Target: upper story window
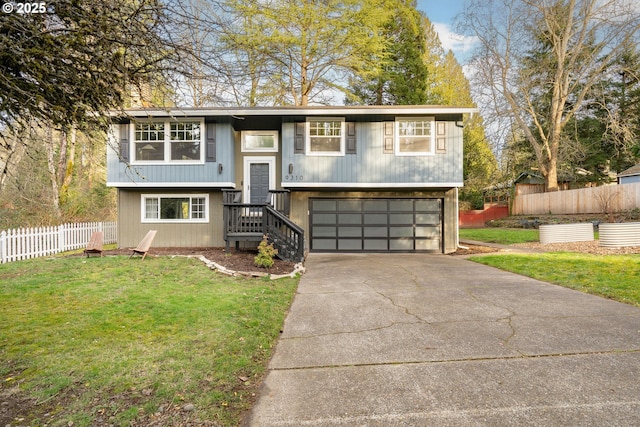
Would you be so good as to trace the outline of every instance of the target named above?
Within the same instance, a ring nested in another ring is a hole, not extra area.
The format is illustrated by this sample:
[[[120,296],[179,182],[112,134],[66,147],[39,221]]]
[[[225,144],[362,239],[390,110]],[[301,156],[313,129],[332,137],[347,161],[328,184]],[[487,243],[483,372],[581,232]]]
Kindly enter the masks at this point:
[[[314,118],[308,120],[308,134],[306,151],[308,155],[345,155],[345,122],[343,118]]]
[[[422,118],[408,118],[396,119],[396,134],[394,151],[396,155],[429,155],[434,154],[435,138],[434,126],[435,122],[433,117],[426,117]]]
[[[148,195],[142,195],[142,222],[208,222],[208,196],[205,194],[191,195]]]
[[[166,120],[164,121],[140,121],[135,123],[134,132],[134,162],[164,162],[187,163],[203,163],[203,143],[202,120],[182,121]]]
[[[242,152],[278,152],[278,131],[242,131]]]
[[[146,123],[136,123],[135,128],[135,160],[144,161],[164,161],[164,123]]]

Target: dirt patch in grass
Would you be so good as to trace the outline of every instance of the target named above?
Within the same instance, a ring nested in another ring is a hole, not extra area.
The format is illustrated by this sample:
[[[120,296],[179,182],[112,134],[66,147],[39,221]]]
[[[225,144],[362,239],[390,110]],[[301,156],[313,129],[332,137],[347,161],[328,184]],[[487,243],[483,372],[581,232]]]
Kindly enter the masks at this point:
[[[146,257],[171,256],[196,256],[200,255],[215,263],[224,267],[229,270],[251,273],[266,273],[275,275],[290,274],[294,269],[295,263],[274,258],[274,265],[269,269],[258,267],[254,264],[254,259],[257,254],[257,250],[239,250],[231,249],[229,253],[225,252],[225,248],[214,247],[192,248],[170,247],[152,247]],[[133,252],[129,249],[116,249],[103,252],[105,256],[114,255],[129,255]]]

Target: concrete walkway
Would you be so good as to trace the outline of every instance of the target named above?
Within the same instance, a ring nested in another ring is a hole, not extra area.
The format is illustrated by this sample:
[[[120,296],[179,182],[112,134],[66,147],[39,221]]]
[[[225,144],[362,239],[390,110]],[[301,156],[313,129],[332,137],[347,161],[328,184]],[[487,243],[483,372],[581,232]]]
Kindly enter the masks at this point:
[[[407,254],[311,254],[258,399],[246,424],[250,426],[531,426],[640,425],[640,308],[603,299],[484,266],[454,256]]]

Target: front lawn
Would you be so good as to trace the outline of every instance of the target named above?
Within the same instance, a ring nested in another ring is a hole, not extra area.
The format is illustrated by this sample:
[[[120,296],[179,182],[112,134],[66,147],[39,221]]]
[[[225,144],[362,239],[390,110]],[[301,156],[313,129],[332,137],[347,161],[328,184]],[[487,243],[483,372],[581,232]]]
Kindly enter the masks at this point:
[[[467,239],[491,243],[495,243],[507,245],[520,243],[535,242],[539,242],[539,231],[534,229],[518,229],[496,228],[481,228],[479,229],[459,229],[459,235],[460,239]]]
[[[75,427],[95,425],[178,425],[206,420],[223,425],[238,425],[241,413],[250,408],[299,280],[288,278],[275,281],[227,277],[213,272],[195,259],[162,257],[130,260],[126,257],[83,258],[79,257],[55,257],[0,265],[0,401],[9,403],[0,412],[0,425],[71,425]]]
[[[640,255],[595,255],[579,253],[561,252],[553,253],[529,254],[490,255],[469,258],[473,261],[559,285],[623,302],[640,306]]]

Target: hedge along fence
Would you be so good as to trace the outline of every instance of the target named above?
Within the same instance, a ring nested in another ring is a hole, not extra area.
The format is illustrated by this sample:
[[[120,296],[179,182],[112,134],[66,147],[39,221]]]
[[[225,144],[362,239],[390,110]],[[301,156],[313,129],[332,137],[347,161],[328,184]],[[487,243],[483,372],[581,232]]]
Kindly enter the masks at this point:
[[[0,263],[5,263],[20,260],[45,256],[86,247],[93,232],[100,231],[104,233],[104,244],[117,243],[117,222],[90,222],[88,223],[77,223],[46,227],[12,229],[0,232]]]
[[[520,195],[514,198],[512,209],[512,215],[576,214],[589,214],[594,213],[607,214],[640,208],[640,183],[631,183],[629,184],[600,186],[600,187],[585,188],[555,192]]]

